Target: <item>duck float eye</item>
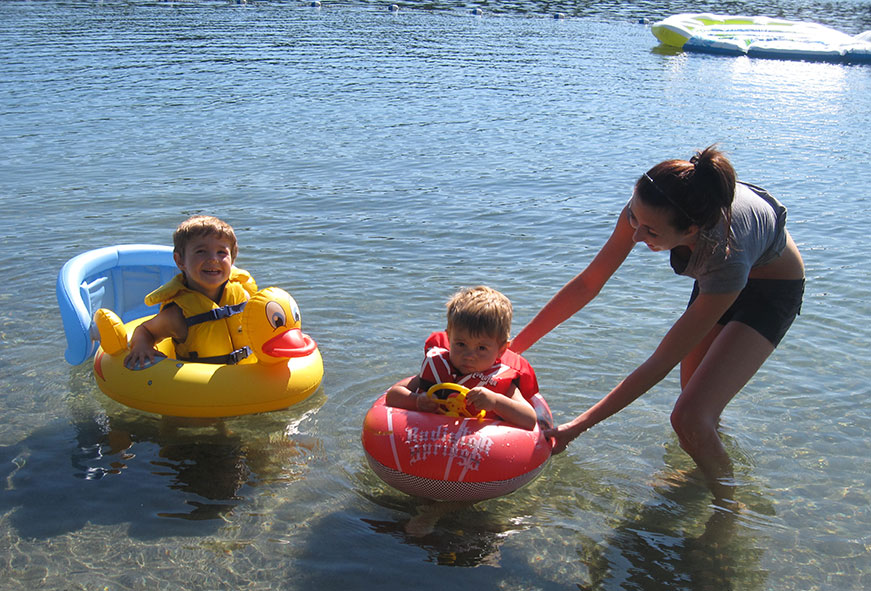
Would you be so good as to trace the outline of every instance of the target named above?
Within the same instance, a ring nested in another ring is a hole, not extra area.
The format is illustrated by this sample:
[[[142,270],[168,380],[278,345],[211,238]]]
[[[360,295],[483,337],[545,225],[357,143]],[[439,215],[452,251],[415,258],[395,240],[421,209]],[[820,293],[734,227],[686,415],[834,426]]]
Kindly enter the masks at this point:
[[[268,320],[272,327],[275,329],[286,325],[286,316],[283,308],[277,301],[271,301],[266,304],[265,309]],[[298,316],[298,310],[295,315]]]

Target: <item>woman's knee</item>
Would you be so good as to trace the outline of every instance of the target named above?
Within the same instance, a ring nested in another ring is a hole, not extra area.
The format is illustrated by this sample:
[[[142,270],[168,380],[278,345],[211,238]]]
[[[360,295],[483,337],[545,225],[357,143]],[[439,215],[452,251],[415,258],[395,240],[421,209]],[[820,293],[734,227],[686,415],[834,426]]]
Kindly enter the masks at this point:
[[[670,418],[672,426],[679,439],[681,446],[690,453],[694,450],[702,448],[711,437],[717,437],[716,430],[716,419],[707,416],[696,408],[679,402],[674,408]]]

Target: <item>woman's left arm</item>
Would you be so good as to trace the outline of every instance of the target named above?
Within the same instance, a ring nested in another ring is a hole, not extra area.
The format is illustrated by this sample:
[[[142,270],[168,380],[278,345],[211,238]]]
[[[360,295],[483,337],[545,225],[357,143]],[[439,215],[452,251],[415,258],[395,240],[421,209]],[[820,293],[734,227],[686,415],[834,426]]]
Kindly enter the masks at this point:
[[[700,294],[668,331],[653,354],[624,379],[608,394],[589,409],[568,423],[561,425],[548,434],[556,439],[554,450],[555,454],[563,450],[569,442],[591,427],[623,409],[666,377],[671,370],[681,362],[715,325],[717,321],[736,299],[739,292],[724,294]]]

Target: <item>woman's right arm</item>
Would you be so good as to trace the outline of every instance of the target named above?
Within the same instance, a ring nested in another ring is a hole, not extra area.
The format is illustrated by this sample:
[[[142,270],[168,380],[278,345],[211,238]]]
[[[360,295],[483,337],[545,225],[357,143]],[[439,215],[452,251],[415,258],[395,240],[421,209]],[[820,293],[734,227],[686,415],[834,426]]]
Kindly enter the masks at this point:
[[[522,353],[554,328],[575,314],[594,298],[613,274],[621,265],[635,244],[633,237],[634,231],[629,223],[626,208],[624,208],[610,237],[587,267],[560,289],[538,313],[515,337],[509,347],[517,353]]]

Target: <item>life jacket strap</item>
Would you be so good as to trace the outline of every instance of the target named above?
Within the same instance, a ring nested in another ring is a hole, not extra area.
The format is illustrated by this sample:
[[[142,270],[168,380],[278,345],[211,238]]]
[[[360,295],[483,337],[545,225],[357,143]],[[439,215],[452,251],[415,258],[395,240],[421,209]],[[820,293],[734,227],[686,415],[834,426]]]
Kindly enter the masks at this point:
[[[235,365],[252,354],[252,349],[246,346],[225,355],[212,356],[208,357],[199,357],[195,351],[191,356],[182,358],[181,356],[178,360],[190,362],[216,364]]]
[[[198,324],[211,321],[220,320],[242,312],[247,302],[248,301],[233,305],[227,305],[185,318],[185,322],[188,327]]]

